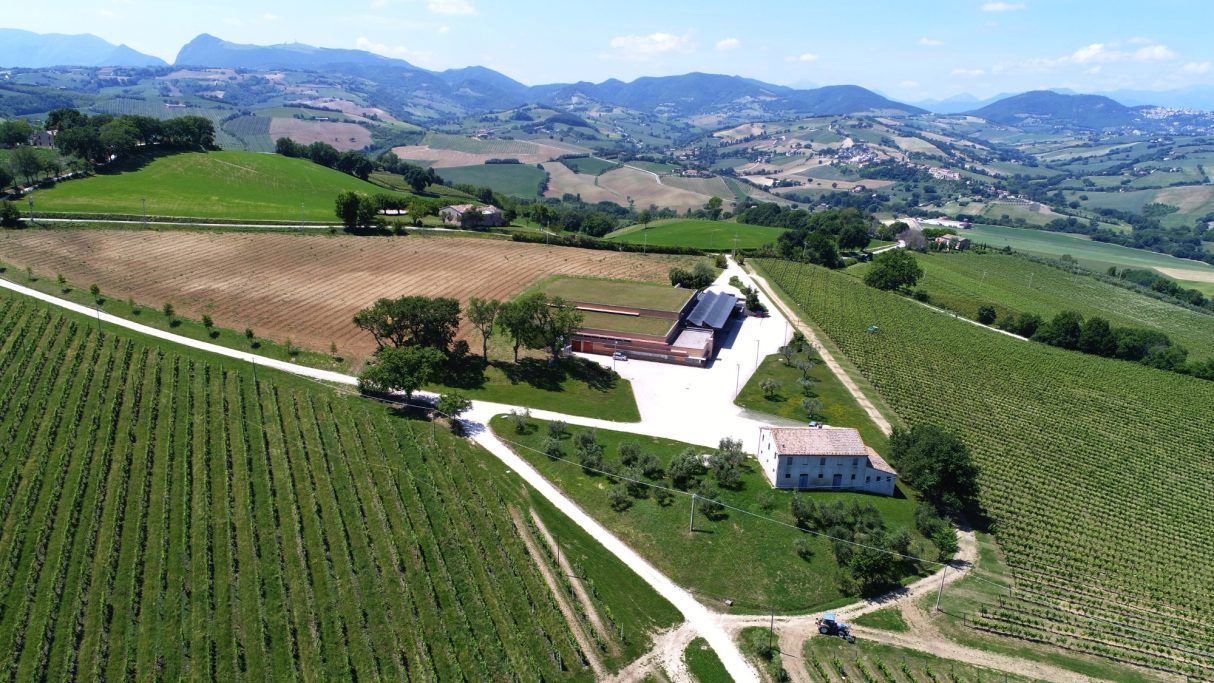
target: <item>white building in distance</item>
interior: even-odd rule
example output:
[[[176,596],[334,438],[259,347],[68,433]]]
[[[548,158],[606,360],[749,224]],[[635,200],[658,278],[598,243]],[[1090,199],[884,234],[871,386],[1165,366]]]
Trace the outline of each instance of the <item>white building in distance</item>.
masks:
[[[864,444],[857,430],[849,428],[813,427],[763,427],[761,431],[757,456],[765,474],[774,487],[782,489],[811,490],[840,490],[861,491],[889,496],[894,495],[897,478],[897,472],[871,448]]]

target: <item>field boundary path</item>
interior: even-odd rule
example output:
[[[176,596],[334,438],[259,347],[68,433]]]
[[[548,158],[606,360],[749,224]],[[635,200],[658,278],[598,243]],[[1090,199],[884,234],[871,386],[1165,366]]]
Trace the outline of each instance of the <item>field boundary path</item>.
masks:
[[[625,564],[679,610],[692,628],[707,640],[735,681],[746,682],[759,680],[757,672],[745,658],[716,615],[594,519],[560,491],[495,435],[487,426],[490,418],[519,407],[493,403],[475,401],[464,419],[475,441],[517,473],[550,502]],[[180,336],[131,321],[0,279],[0,287],[52,304],[105,323],[192,348],[318,380],[356,387],[358,378],[346,374],[303,366]],[[551,419],[563,419],[571,423],[586,422],[586,418],[551,413]],[[627,425],[603,420],[589,420],[619,427]]]

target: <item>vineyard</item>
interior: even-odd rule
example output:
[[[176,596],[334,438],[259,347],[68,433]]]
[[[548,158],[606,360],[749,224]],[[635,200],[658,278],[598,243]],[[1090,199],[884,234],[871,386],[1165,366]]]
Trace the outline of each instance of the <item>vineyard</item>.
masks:
[[[268,679],[423,680],[590,679],[585,658],[505,509],[519,503],[518,486],[501,465],[468,443],[360,399],[343,397],[309,383],[227,361],[216,361],[112,333],[98,334],[91,323],[15,297],[0,301],[0,369],[0,656],[6,680]]]
[[[982,502],[994,520],[1000,545],[1013,571],[1014,589],[966,616],[970,628],[1202,678],[1214,678],[1214,559],[1214,460],[1210,460],[1214,434],[1207,407],[1214,405],[1214,385],[1127,362],[1099,358],[1014,339],[947,317],[899,296],[869,288],[852,276],[802,264],[764,259],[758,265],[840,349],[906,422],[943,424],[959,432],[982,466]]]
[[[929,293],[932,303],[955,311],[970,318],[976,318],[978,306],[992,305],[998,313],[998,321],[1021,312],[1035,313],[1047,319],[1064,310],[1075,310],[1086,317],[1101,316],[1113,325],[1155,330],[1163,333],[1189,350],[1192,358],[1200,360],[1214,355],[1214,316],[1187,309],[1089,276],[1073,274],[1057,268],[1011,255],[961,253],[957,254],[933,254],[917,256],[926,274],[918,285]]]
[[[811,637],[805,643],[803,659],[808,679],[817,683],[830,683],[856,681],[867,683],[1028,683],[1033,679],[1008,673],[981,668],[964,663],[940,658],[922,652],[860,640],[855,644],[849,644],[837,638]]]
[[[70,283],[97,283],[105,294],[156,308],[170,300],[181,314],[196,319],[207,312],[220,328],[254,329],[261,338],[290,339],[304,348],[326,350],[333,341],[348,358],[374,350],[372,337],[351,324],[353,314],[379,297],[413,294],[452,296],[466,301],[469,296],[509,298],[546,275],[555,273],[661,282],[679,257],[626,254],[485,239],[446,237],[341,237],[237,233],[41,230],[0,232],[0,260],[41,273],[63,273]],[[475,339],[467,324],[460,332],[464,339]]]

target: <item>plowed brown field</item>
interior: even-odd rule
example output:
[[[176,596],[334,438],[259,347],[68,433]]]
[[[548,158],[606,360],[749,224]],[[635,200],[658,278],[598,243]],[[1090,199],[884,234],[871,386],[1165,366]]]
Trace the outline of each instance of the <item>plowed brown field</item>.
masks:
[[[170,301],[180,314],[196,319],[208,312],[218,326],[236,329],[253,328],[259,336],[280,341],[289,338],[302,347],[325,351],[332,340],[346,356],[363,356],[374,349],[373,339],[350,322],[354,313],[378,298],[412,294],[455,297],[464,302],[472,296],[507,299],[549,274],[581,275],[658,282],[665,281],[670,267],[681,258],[557,247],[478,238],[417,236],[399,237],[315,236],[271,234],[69,230],[0,231],[0,260],[45,275],[60,273],[77,287],[97,283],[105,295],[158,308]],[[465,323],[460,336],[473,342],[474,332]]]

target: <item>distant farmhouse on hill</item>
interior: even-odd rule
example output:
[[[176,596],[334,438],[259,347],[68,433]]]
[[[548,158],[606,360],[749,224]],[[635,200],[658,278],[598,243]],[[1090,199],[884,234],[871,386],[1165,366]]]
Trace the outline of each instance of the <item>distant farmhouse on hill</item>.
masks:
[[[439,214],[445,225],[460,227],[498,227],[503,226],[507,223],[500,209],[492,205],[477,207],[471,204],[462,204],[460,205],[450,205],[440,209]]]
[[[849,428],[813,427],[765,427],[760,429],[760,438],[757,456],[765,474],[775,488],[805,490],[851,490],[893,496],[898,474],[878,453],[864,444],[857,430]]]

